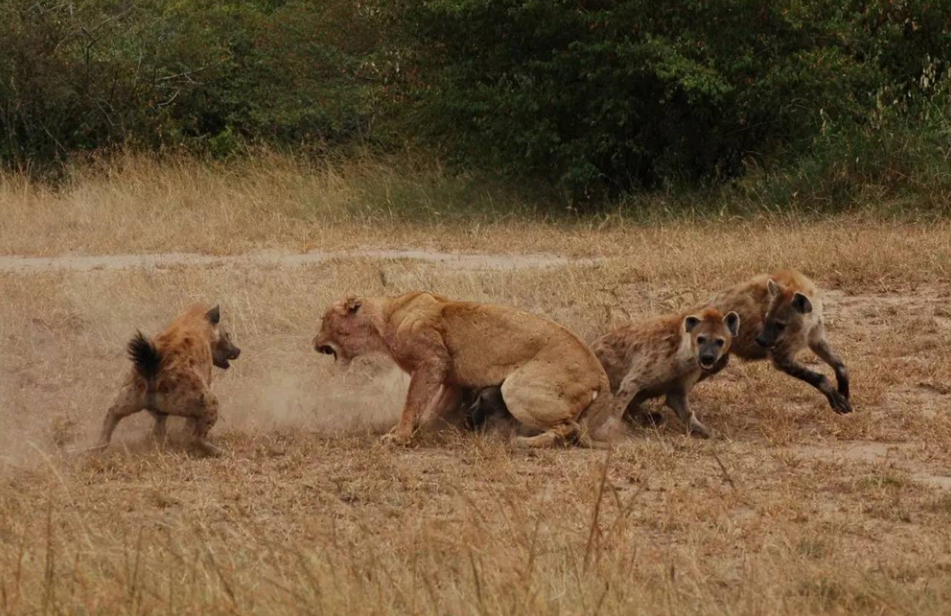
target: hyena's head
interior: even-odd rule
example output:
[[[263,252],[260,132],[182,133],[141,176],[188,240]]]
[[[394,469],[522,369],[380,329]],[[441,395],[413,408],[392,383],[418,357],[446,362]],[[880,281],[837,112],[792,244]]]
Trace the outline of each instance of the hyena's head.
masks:
[[[691,349],[701,369],[706,370],[714,368],[719,360],[727,354],[734,337],[738,335],[740,323],[740,319],[737,313],[732,311],[724,315],[719,310],[708,308],[699,314],[686,316],[683,321],[683,328],[686,335],[690,336]]]
[[[210,342],[212,353],[213,364],[217,367],[227,370],[230,366],[230,361],[238,358],[241,352],[239,348],[232,342],[230,333],[220,325],[220,306],[216,306],[208,311],[205,316],[212,325]]]
[[[383,350],[383,343],[373,318],[363,300],[352,297],[334,304],[323,315],[320,331],[313,341],[316,352],[334,356],[335,361],[340,360],[345,367],[353,358],[369,353]]]
[[[767,285],[769,296],[769,305],[765,315],[763,329],[756,339],[757,344],[765,348],[773,347],[779,344],[784,340],[794,336],[799,333],[803,326],[804,317],[812,312],[813,308],[811,300],[805,294],[784,287],[772,279],[769,279]]]

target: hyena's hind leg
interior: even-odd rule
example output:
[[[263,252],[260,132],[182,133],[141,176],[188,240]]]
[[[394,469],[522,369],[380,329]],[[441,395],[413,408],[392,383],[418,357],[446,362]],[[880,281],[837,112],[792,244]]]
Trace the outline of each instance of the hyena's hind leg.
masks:
[[[837,382],[837,390],[847,401],[850,397],[849,376],[847,368],[842,361],[832,349],[826,339],[824,330],[819,330],[809,342],[809,346],[811,350],[834,370]]]
[[[146,406],[145,393],[136,384],[133,380],[129,380],[122,387],[109,409],[105,418],[98,443],[92,449],[101,450],[108,447],[115,429],[120,421],[124,418],[140,411]]]
[[[155,411],[149,411],[154,420],[152,435],[154,442],[159,445],[164,445],[167,438],[167,424],[168,414],[166,413]]]

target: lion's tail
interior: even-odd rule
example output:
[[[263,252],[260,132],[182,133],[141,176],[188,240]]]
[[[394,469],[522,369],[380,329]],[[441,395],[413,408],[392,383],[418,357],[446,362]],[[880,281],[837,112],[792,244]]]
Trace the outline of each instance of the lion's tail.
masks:
[[[578,438],[578,442],[582,447],[597,448],[605,448],[609,446],[609,442],[601,439],[601,432],[610,417],[613,399],[608,379],[606,374],[602,374],[599,384],[599,388],[594,399],[582,413],[580,420],[581,429]]]
[[[128,355],[134,365],[136,372],[146,380],[151,383],[157,376],[161,366],[162,360],[162,356],[155,346],[153,342],[137,330],[135,337],[129,342],[127,347]]]

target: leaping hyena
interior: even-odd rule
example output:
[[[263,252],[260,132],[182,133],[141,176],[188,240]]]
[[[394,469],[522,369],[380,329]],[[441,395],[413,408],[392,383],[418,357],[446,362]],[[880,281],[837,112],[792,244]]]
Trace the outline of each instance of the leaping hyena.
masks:
[[[821,297],[815,284],[800,272],[790,269],[771,274],[763,274],[713,295],[704,305],[712,306],[722,311],[731,310],[738,313],[744,324],[742,332],[733,342],[730,353],[746,360],[770,359],[776,368],[813,386],[826,396],[833,411],[842,414],[851,412],[848,370],[827,342]],[[837,387],[833,388],[826,376],[811,370],[796,361],[795,356],[807,346],[831,367],[836,375]]]
[[[194,305],[178,318],[161,334],[150,340],[139,333],[128,343],[128,352],[133,365],[105,419],[97,449],[106,448],[117,425],[121,419],[144,409],[149,411],[155,419],[153,434],[158,440],[165,440],[167,415],[187,417],[194,444],[207,453],[219,456],[223,451],[206,440],[208,432],[218,419],[218,402],[210,389],[213,365],[226,370],[239,355],[241,350],[233,344],[228,333],[219,327],[220,312],[217,306],[209,310],[205,307]]]
[[[626,414],[632,417],[644,414],[641,404],[648,399],[664,396],[667,406],[674,410],[689,432],[698,434],[706,438],[711,436],[711,431],[698,420],[688,404],[688,393],[704,373],[722,365],[740,328],[740,317],[733,311],[725,315],[711,307],[699,312],[682,315],[669,315],[623,326],[597,339],[591,346],[608,375],[614,397],[610,420],[616,423]]]

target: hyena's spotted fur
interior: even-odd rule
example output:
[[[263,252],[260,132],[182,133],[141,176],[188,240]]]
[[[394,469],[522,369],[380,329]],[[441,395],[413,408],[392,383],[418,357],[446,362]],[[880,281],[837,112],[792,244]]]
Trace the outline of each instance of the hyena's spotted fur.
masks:
[[[796,270],[784,270],[771,275],[763,274],[713,295],[704,305],[737,312],[744,324],[741,334],[733,341],[730,353],[746,360],[770,359],[776,368],[813,386],[827,397],[830,407],[837,413],[851,413],[848,370],[842,361],[829,345],[825,329],[821,296],[814,282]],[[796,355],[807,346],[834,370],[838,386],[834,388],[825,376],[809,369],[796,361]]]
[[[666,405],[674,411],[690,433],[695,433],[706,438],[711,436],[711,431],[698,420],[688,404],[688,393],[704,372],[721,365],[730,349],[731,342],[740,330],[740,317],[733,311],[725,315],[716,309],[708,308],[696,313],[666,316],[624,326],[596,340],[591,347],[608,375],[614,398],[611,419],[615,424],[626,412],[632,418],[645,413],[640,404],[651,398],[665,396]]]
[[[166,422],[168,415],[187,417],[193,443],[208,454],[219,455],[223,452],[207,440],[207,434],[216,422],[218,415],[218,401],[210,389],[213,365],[226,370],[241,351],[231,342],[229,334],[219,327],[220,312],[217,306],[209,310],[205,307],[194,305],[178,318],[161,334],[150,340],[140,333],[129,342],[128,349],[133,366],[125,380],[119,393],[108,411],[97,448],[106,448],[116,427],[121,419],[143,410],[148,410],[155,419],[153,434],[160,442],[166,437]]]

